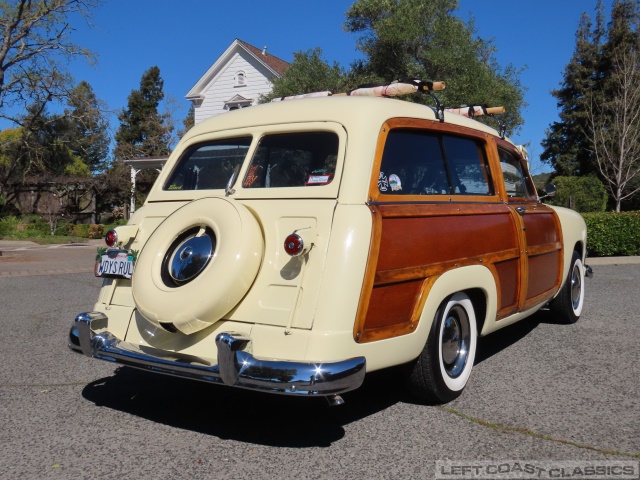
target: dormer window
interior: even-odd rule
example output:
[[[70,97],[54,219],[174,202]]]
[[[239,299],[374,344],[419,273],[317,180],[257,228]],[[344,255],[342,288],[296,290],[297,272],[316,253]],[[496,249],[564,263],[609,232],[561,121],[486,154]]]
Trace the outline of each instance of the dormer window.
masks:
[[[246,77],[244,71],[240,71],[236,73],[235,81],[236,79],[236,85],[237,87],[246,86]]]

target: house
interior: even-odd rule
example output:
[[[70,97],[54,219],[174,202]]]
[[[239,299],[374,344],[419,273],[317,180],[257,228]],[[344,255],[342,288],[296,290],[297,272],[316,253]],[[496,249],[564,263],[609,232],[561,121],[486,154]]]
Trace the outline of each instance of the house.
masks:
[[[212,65],[187,94],[186,98],[193,103],[195,112],[195,124],[213,116],[235,109],[248,107],[257,104],[261,95],[268,94],[272,88],[271,78],[280,78],[289,64],[283,60],[267,52],[267,47],[260,49],[236,38],[225,51]]]

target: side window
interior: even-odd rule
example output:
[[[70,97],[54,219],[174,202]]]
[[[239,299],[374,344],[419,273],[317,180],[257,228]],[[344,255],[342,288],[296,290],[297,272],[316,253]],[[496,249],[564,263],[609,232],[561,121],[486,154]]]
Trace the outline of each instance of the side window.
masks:
[[[397,129],[389,132],[385,144],[378,181],[379,192],[386,194],[435,195],[465,194],[470,195],[487,195],[492,193],[491,183],[487,171],[485,155],[482,143],[466,138],[431,133],[423,131]]]
[[[491,191],[486,160],[482,145],[475,141],[465,138],[449,136],[445,136],[444,141],[446,156],[450,169],[456,194],[467,194],[486,195],[492,193]]]
[[[261,139],[243,181],[243,188],[270,188],[315,186],[328,184],[333,180],[336,166],[339,142],[338,136],[331,132],[305,132],[299,133],[267,135]]]
[[[450,188],[438,136],[415,131],[403,130],[392,130],[388,135],[384,150],[378,184],[380,192],[388,194],[450,194]]]
[[[499,149],[500,162],[507,194],[510,197],[536,198],[535,191],[529,180],[520,158],[511,152],[503,149]]]

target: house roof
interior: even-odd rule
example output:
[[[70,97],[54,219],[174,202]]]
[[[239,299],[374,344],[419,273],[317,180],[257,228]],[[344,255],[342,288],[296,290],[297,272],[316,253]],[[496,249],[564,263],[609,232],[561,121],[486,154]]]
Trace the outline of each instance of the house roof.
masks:
[[[289,63],[277,57],[266,52],[266,48],[262,50],[236,38],[221,56],[220,56],[187,94],[186,98],[190,100],[195,100],[202,99],[204,90],[234,55],[240,51],[244,51],[261,64],[276,77],[280,78],[283,74]]]
[[[237,38],[236,41],[247,49],[255,56],[261,61],[268,66],[274,71],[281,77],[286,69],[289,65],[289,63],[271,54],[266,52],[266,47],[262,50],[247,43]]]

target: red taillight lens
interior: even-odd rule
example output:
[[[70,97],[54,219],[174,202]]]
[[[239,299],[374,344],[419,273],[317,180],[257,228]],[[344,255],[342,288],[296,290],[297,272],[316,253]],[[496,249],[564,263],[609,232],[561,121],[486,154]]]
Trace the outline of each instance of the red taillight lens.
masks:
[[[110,229],[106,234],[105,239],[105,241],[108,247],[114,247],[117,243],[117,234],[115,230],[114,229]]]
[[[287,236],[285,240],[284,245],[285,252],[291,256],[298,256],[303,252],[304,248],[304,242],[302,238],[297,234],[293,233]]]

